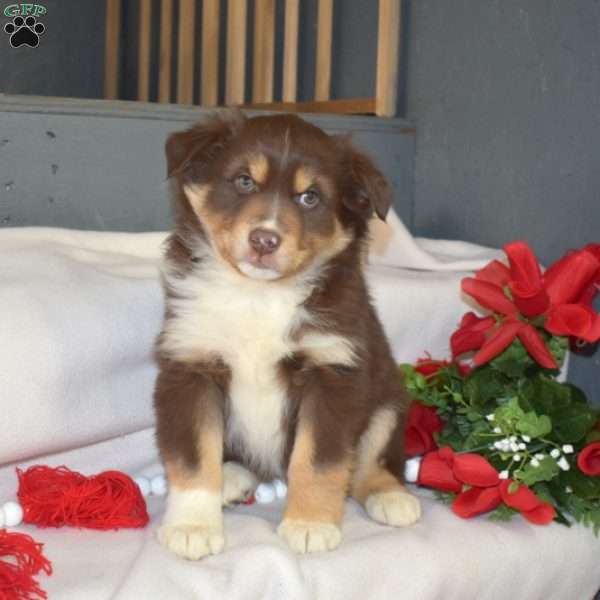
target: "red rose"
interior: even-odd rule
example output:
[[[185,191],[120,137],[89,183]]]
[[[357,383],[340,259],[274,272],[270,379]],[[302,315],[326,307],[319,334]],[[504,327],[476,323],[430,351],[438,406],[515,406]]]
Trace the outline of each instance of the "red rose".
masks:
[[[405,434],[405,449],[407,456],[411,456],[420,455],[436,448],[437,446],[433,438],[433,433],[442,431],[444,427],[444,423],[437,414],[435,408],[426,406],[416,401],[411,404],[407,418]]]
[[[495,325],[496,321],[493,316],[483,317],[478,317],[472,312],[468,312],[463,316],[458,330],[453,333],[450,339],[450,343],[453,357],[455,358],[460,355],[473,350],[479,350],[486,340],[486,333]]]
[[[594,476],[600,476],[600,442],[593,442],[588,445],[579,453],[577,463],[580,470],[587,475]]]

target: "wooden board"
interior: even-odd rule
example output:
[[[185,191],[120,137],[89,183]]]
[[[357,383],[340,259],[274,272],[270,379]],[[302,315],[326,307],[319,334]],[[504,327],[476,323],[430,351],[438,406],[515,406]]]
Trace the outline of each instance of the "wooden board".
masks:
[[[169,103],[171,98],[171,82],[172,42],[173,10],[173,0],[161,0],[160,31],[159,72],[159,83],[158,100],[162,103]]]
[[[138,55],[138,85],[137,96],[140,101],[149,101],[150,85],[151,35],[151,21],[152,11],[151,0],[140,0],[139,11]]]
[[[283,72],[283,83],[282,98],[284,102],[295,102],[297,98],[298,58],[299,7],[299,0],[286,0],[285,5],[284,28],[284,49]]]
[[[106,22],[105,45],[105,70],[104,97],[107,99],[118,99],[119,54],[119,42],[121,23],[121,0],[106,0]]]
[[[218,102],[219,80],[219,46],[220,0],[203,0],[202,33],[201,83],[201,105],[208,107],[216,106]]]
[[[194,49],[195,11],[195,0],[180,0],[179,13],[178,44],[178,62],[177,85],[177,102],[181,104],[193,104],[193,83]]]
[[[379,0],[379,15],[377,61],[376,90],[376,115],[389,117],[396,115],[399,55],[399,46],[401,19],[401,11],[400,0]]]
[[[227,32],[226,82],[225,91],[225,105],[238,105],[243,103],[245,98],[245,67],[247,0],[229,0],[228,7]]]
[[[253,102],[271,102],[273,98],[274,58],[275,34],[275,0],[255,0],[254,27],[253,79],[252,92]]]
[[[331,76],[332,31],[333,23],[333,0],[319,0],[318,11],[317,52],[316,59],[315,82],[315,101],[321,101],[330,100]]]

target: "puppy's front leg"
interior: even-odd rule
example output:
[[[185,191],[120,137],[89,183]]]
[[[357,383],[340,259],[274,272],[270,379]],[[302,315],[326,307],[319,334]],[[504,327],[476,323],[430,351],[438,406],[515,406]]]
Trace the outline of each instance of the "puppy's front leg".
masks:
[[[222,507],[222,485],[223,421],[221,403],[221,393],[211,376],[189,371],[184,367],[171,364],[163,368],[158,377],[155,395],[155,404],[157,416],[157,440],[165,466],[169,487],[166,512],[158,534],[160,542],[175,553],[185,558],[196,560],[206,555],[222,552],[224,545]]]
[[[297,430],[288,470],[288,499],[284,517],[277,532],[285,539],[293,550],[300,553],[331,550],[338,546],[341,540],[341,524],[351,473],[351,438],[348,434],[348,423],[342,420],[328,400],[347,391],[334,385],[338,377],[317,378],[302,400]]]

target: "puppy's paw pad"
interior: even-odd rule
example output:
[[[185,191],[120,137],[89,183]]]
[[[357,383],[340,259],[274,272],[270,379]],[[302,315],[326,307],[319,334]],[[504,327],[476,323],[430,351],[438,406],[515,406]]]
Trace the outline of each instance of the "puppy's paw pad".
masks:
[[[417,522],[421,515],[421,507],[418,498],[407,492],[395,490],[394,491],[382,492],[373,494],[368,497],[365,504],[366,509],[371,518],[381,523],[393,526],[408,526]]]
[[[197,560],[205,556],[222,552],[224,547],[224,539],[222,531],[218,529],[194,525],[171,525],[165,524],[158,529],[158,538],[161,544],[179,556],[191,560]]]
[[[326,551],[335,549],[339,544],[341,540],[341,532],[339,527],[333,523],[315,522],[288,519],[284,519],[278,527],[278,534],[285,539],[291,549],[298,553],[306,553]]]
[[[231,462],[224,463],[223,474],[223,504],[227,506],[244,501],[250,497],[256,489],[258,481],[255,475],[251,472],[237,463]]]

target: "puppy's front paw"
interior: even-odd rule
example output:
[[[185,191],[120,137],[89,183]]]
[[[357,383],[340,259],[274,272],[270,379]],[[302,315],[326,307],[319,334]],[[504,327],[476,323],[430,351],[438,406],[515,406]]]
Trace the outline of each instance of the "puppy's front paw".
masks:
[[[256,489],[258,484],[258,480],[254,474],[239,464],[234,462],[226,462],[223,468],[223,505],[230,506],[236,503],[244,501],[252,495]]]
[[[291,519],[284,519],[279,526],[277,531],[280,536],[285,539],[293,551],[300,553],[305,553],[332,550],[338,546],[341,540],[341,532],[338,526],[332,523],[306,521]]]
[[[371,494],[367,499],[365,503],[366,510],[372,519],[384,524],[394,526],[408,526],[413,524],[418,521],[421,515],[421,507],[418,498],[407,492],[398,490],[382,492]]]
[[[158,529],[158,538],[162,545],[181,557],[192,560],[197,560],[210,554],[216,554],[222,552],[224,547],[224,539],[222,530],[218,528],[212,528],[204,526],[179,524],[175,525],[165,524]]]

